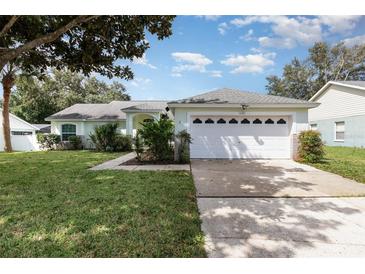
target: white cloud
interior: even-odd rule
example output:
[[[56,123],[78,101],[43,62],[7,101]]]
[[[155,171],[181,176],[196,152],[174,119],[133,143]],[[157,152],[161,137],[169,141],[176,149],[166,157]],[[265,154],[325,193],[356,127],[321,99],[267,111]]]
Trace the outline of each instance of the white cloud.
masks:
[[[216,21],[222,16],[218,15],[199,15],[195,17],[202,18],[203,18],[208,21]]]
[[[258,38],[258,41],[261,47],[267,47],[282,48],[286,48],[291,49],[289,48],[294,48],[296,44],[295,43],[293,39],[287,38],[272,38],[264,36],[265,37],[262,37]]]
[[[328,28],[329,32],[334,33],[341,33],[346,32],[356,27],[356,23],[360,20],[361,16],[320,16],[311,18],[300,16],[293,17],[283,16],[245,16],[247,17],[236,18],[230,21],[230,24],[240,28],[255,23],[271,24],[272,37],[264,36],[259,38],[259,42],[261,46],[265,47],[288,48],[292,48],[298,45],[311,45],[314,43],[322,40],[325,34],[324,27]]]
[[[355,28],[357,23],[361,18],[361,16],[345,15],[335,15],[333,16],[320,16],[318,17],[321,22],[329,27],[330,32],[335,33],[345,33]]]
[[[140,58],[134,58],[133,61],[134,64],[137,64],[146,66],[152,69],[157,69],[157,67],[149,63],[148,59],[146,58],[146,54],[142,54],[144,55]]]
[[[241,37],[240,38],[246,41],[250,41],[253,40],[253,35],[254,31],[253,29],[249,29],[247,33]]]
[[[228,24],[225,22],[221,23],[218,25],[218,32],[222,35],[224,35],[229,28]]]
[[[232,54],[227,56],[226,60],[221,61],[222,64],[229,66],[234,67],[230,72],[235,74],[238,73],[263,73],[264,69],[275,64],[273,60],[277,54],[270,52],[272,53],[247,54],[249,55],[236,55]]]
[[[182,77],[182,74],[180,73],[174,73],[174,72],[170,74],[172,77]]]
[[[206,66],[213,63],[210,59],[203,55],[199,53],[183,52],[175,52],[171,54],[173,58],[174,58],[176,62],[181,63],[178,65],[173,67],[172,69],[172,73],[175,74],[180,74],[185,71],[206,72]]]
[[[222,76],[222,71],[217,70],[213,70],[209,72],[210,76],[216,78],[221,78]]]
[[[356,36],[342,40],[346,46],[351,47],[357,45],[365,44],[365,35],[358,35],[360,36]]]
[[[137,77],[131,81],[130,84],[131,85],[135,87],[140,87],[145,85],[151,82],[151,79],[147,78]]]

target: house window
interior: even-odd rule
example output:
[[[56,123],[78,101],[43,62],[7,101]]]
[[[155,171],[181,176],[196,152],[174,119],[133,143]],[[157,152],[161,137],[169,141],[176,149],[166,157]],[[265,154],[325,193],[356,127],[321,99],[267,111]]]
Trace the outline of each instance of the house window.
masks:
[[[229,124],[238,124],[238,121],[234,118],[232,118],[229,122]]]
[[[197,118],[193,120],[193,124],[202,124],[202,121],[198,118]]]
[[[21,136],[28,135],[32,135],[32,132],[28,131],[11,131],[11,134],[14,136]]]
[[[341,122],[335,122],[335,141],[344,141],[345,133],[345,124],[342,120]]]
[[[250,121],[248,119],[244,118],[241,122],[241,124],[250,124]]]
[[[260,119],[256,118],[253,122],[253,124],[262,124],[262,121]]]
[[[224,124],[227,122],[222,118],[221,118],[216,122],[219,124]]]
[[[281,118],[281,120],[280,118],[277,122],[277,124],[286,124],[286,121],[285,120]]]
[[[205,124],[214,124],[214,122],[211,118],[207,118],[209,119],[205,120]]]
[[[76,136],[76,125],[70,124],[63,124],[62,127],[62,141],[67,141],[70,136]]]
[[[274,124],[274,121],[273,120],[269,118],[269,120],[268,118],[265,122],[265,124]]]
[[[318,129],[317,124],[310,124],[310,129],[316,131]]]

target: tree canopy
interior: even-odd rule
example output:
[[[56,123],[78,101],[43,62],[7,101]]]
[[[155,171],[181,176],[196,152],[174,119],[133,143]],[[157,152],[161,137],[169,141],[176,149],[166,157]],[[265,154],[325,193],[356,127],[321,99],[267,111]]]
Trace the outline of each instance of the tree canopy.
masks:
[[[137,16],[133,15],[111,16],[25,16],[0,16],[0,72],[3,89],[3,120],[4,150],[8,152],[12,151],[10,133],[9,110],[11,91],[15,81],[17,70],[24,74],[43,76],[50,67],[58,69],[66,68],[73,72],[79,72],[87,76],[94,72],[109,78],[116,77],[126,79],[133,79],[133,74],[130,68],[117,60],[131,60],[142,57],[144,53],[149,47],[149,43],[146,38],[146,32],[156,35],[158,39],[164,39],[172,34],[172,22],[175,16]]]
[[[347,47],[342,43],[332,46],[323,42],[318,42],[308,50],[309,55],[306,59],[302,60],[295,58],[288,64],[284,66],[283,72],[281,77],[273,75],[266,78],[268,82],[266,88],[269,94],[308,100],[322,87],[329,81],[354,80],[365,80],[365,44],[352,47]]]
[[[114,100],[130,100],[130,96],[126,92],[124,85],[115,81],[109,84],[99,80],[95,77],[86,77],[79,73],[74,73],[68,70],[53,70],[52,73],[46,76],[41,80],[35,77],[30,77],[22,76],[18,77],[15,84],[16,88],[12,96],[10,104],[10,109],[12,113],[29,122],[34,123],[45,123],[44,119],[50,115],[70,106],[77,103],[108,103]]]

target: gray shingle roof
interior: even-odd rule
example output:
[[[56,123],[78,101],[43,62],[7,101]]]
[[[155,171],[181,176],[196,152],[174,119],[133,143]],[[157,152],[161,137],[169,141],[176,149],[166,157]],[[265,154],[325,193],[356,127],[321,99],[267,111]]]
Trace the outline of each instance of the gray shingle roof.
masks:
[[[158,110],[159,111],[164,110],[167,106],[167,102],[161,101],[151,101],[151,102],[135,105],[122,109],[123,111],[127,112],[131,111],[129,112],[142,111],[140,112],[147,111],[154,111]]]
[[[308,104],[309,102],[304,100],[300,100],[284,97],[270,95],[266,95],[252,92],[243,91],[225,88],[220,89],[195,96],[175,101],[169,102],[169,104]]]
[[[360,87],[365,88],[365,81],[333,81],[336,83],[346,84],[349,85],[356,86]]]
[[[165,107],[161,108],[162,111],[166,106],[166,102],[162,101],[113,101],[108,104],[76,104],[72,106],[50,116],[45,119],[48,120],[122,120],[126,119],[126,113],[121,110],[127,108],[134,106],[146,104],[150,104],[158,106],[165,104]]]

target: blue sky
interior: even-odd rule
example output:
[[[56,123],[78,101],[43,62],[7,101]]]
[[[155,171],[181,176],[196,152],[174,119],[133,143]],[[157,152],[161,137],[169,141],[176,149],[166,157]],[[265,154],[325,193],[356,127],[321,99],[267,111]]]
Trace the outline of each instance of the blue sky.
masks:
[[[283,66],[289,62],[295,57],[304,58],[307,54],[307,49],[317,41],[327,41],[332,44],[344,40],[347,45],[353,45],[360,42],[365,43],[365,17],[352,16],[228,16],[178,16],[175,20],[173,26],[173,34],[170,38],[160,41],[149,35],[151,47],[143,58],[136,61],[132,66],[136,79],[125,84],[133,99],[173,99],[186,97],[217,88],[226,87],[265,93],[266,76],[273,74],[281,75]]]
[[[226,87],[265,93],[266,76],[273,74],[281,75],[283,66],[289,62],[295,57],[304,58],[307,54],[307,49],[317,41],[326,41],[332,44],[343,40],[348,45],[365,42],[365,16],[178,16],[173,23],[173,36],[161,41],[148,34],[147,38],[151,46],[147,51],[144,57],[136,60],[130,64],[135,74],[135,79],[131,81],[121,81],[126,85],[128,93],[135,99],[175,99],[187,97],[218,88]]]

